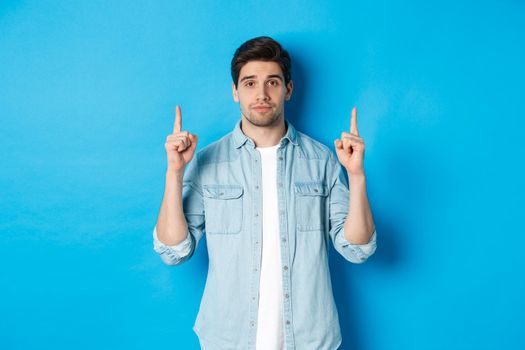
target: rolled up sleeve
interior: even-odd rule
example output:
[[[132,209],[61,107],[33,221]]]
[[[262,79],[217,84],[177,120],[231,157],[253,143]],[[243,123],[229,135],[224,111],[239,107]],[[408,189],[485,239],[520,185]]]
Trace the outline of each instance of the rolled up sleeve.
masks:
[[[183,241],[176,245],[167,245],[163,243],[158,239],[157,232],[155,227],[153,231],[153,239],[154,251],[158,253],[161,257],[162,261],[168,265],[177,265],[185,261],[189,256],[192,251],[192,242],[191,235],[188,233],[186,237]]]
[[[359,264],[364,262],[375,252],[376,248],[376,231],[375,229],[368,243],[364,244],[354,244],[349,242],[346,238],[343,228],[336,238],[336,245],[340,247],[340,252],[348,261]]]

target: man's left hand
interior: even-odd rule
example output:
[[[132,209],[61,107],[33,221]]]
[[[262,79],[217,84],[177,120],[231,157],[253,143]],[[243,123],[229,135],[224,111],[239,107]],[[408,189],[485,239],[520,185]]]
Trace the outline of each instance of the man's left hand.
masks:
[[[349,176],[356,175],[364,175],[364,168],[363,164],[364,158],[364,140],[359,135],[357,128],[357,111],[355,107],[352,110],[350,125],[350,133],[344,132],[341,133],[341,139],[334,140],[336,153],[340,163],[344,166],[347,171]]]

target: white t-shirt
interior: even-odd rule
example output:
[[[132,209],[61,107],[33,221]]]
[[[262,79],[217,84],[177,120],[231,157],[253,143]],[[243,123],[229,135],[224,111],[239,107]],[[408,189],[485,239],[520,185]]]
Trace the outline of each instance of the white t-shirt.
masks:
[[[259,304],[256,345],[256,350],[284,350],[285,346],[283,322],[283,300],[282,277],[282,268],[280,246],[280,237],[278,211],[277,184],[277,149],[279,145],[268,147],[256,147],[261,156],[262,176],[262,248],[262,256],[260,276]]]

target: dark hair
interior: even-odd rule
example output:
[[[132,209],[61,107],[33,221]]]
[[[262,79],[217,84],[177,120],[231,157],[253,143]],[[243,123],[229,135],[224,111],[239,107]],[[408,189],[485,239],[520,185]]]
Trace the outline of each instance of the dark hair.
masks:
[[[235,52],[231,62],[231,75],[236,88],[238,87],[238,81],[241,69],[244,65],[250,61],[258,60],[259,61],[272,61],[278,63],[283,73],[286,86],[291,79],[291,59],[288,53],[278,42],[271,38],[266,36],[261,36],[249,40],[243,43]]]

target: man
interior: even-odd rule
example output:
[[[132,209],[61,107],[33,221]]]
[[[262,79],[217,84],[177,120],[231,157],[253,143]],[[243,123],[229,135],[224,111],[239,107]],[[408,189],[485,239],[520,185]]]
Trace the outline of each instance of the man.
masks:
[[[202,236],[206,233],[209,262],[207,281],[194,328],[203,350],[237,349],[278,350],[337,349],[342,341],[337,311],[333,297],[328,261],[329,241],[349,262],[362,263],[376,250],[376,233],[367,197],[363,164],[364,144],[357,131],[356,108],[352,110],[350,132],[343,132],[335,144],[338,162],[329,148],[299,132],[284,117],[284,103],[292,96],[291,61],[286,50],[270,37],[258,37],[245,42],[235,52],[231,65],[233,99],[240,104],[241,117],[233,131],[201,150],[194,156],[198,136],[182,129],[181,109],[177,106],[173,133],[166,139],[167,166],[165,192],[157,222],[153,233],[155,250],[168,265],[176,265],[188,260],[194,253]],[[343,166],[349,176],[350,192],[343,171]]]

